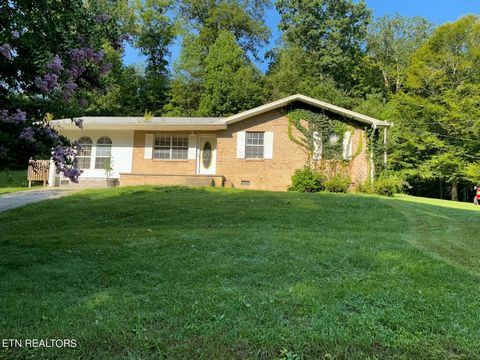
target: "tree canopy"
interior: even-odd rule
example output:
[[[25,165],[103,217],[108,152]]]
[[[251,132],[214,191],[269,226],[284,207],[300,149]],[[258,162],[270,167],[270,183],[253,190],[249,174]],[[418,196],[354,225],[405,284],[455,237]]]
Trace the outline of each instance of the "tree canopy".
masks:
[[[480,52],[480,22],[477,16],[467,16],[454,23],[450,23],[440,26],[433,34],[414,54],[407,72],[406,90],[397,96],[399,115],[398,137],[404,141],[397,141],[395,153],[400,154],[398,164],[400,169],[410,168],[425,178],[442,178],[453,184],[453,198],[456,198],[456,184],[462,179],[479,181],[478,173],[472,177],[472,169],[478,166],[480,159],[480,84],[479,80]]]
[[[389,135],[389,170],[408,179],[413,189],[425,189],[426,184],[449,186],[452,197],[456,199],[459,185],[465,189],[480,178],[480,19],[473,15],[436,27],[422,17],[385,16],[375,19],[364,1],[342,0],[277,0],[274,5],[280,16],[281,41],[268,45],[271,32],[265,22],[265,11],[273,4],[268,0],[181,0],[177,2],[166,0],[65,0],[60,7],[54,0],[13,0],[0,2],[0,159],[0,167],[24,166],[27,158],[50,156],[52,151],[59,171],[75,180],[80,175],[75,163],[76,146],[59,136],[48,124],[51,118],[69,118],[81,125],[76,116],[93,114],[100,115],[227,116],[272,100],[300,93],[395,123]],[[125,42],[147,58],[143,65],[125,65],[122,60]],[[265,75],[255,66],[262,60],[269,61]],[[179,44],[179,56],[173,60],[170,50],[174,44]]]

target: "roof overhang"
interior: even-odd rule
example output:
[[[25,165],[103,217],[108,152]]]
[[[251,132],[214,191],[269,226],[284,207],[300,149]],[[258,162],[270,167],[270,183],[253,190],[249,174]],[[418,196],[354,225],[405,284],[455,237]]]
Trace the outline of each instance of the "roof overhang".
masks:
[[[391,124],[341,107],[308,97],[300,94],[296,94],[258,107],[229,117],[225,121],[227,125],[238,122],[257,115],[287,106],[292,103],[297,102],[301,102],[317,108],[331,112],[344,117],[352,119],[371,126],[375,128],[383,128],[390,127]]]
[[[129,117],[78,117],[83,123],[83,129],[94,130],[133,130],[156,131],[196,131],[194,130],[209,131],[224,130],[228,126],[224,123],[223,118],[159,118]],[[54,127],[60,130],[82,130],[70,119],[60,119],[50,122]]]
[[[295,102],[300,102],[321,110],[330,112],[345,118],[351,119],[378,129],[387,128],[393,125],[392,124],[334,105],[299,94],[296,94],[240,113],[226,118],[184,117],[116,117],[94,116],[75,118],[83,120],[84,129],[121,130],[169,131],[214,131],[227,129],[228,125],[274,110],[285,107]],[[73,123],[72,119],[62,119],[51,121],[52,125],[60,130],[81,130]]]

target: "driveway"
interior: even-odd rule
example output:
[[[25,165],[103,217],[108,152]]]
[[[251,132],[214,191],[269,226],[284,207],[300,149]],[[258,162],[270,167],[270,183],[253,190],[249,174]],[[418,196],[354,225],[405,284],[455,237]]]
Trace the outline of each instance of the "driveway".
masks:
[[[72,193],[80,189],[52,188],[44,188],[39,190],[28,190],[4,194],[5,195],[0,195],[0,212],[8,210],[22,206],[31,203],[33,203],[49,199],[53,199],[62,197]]]

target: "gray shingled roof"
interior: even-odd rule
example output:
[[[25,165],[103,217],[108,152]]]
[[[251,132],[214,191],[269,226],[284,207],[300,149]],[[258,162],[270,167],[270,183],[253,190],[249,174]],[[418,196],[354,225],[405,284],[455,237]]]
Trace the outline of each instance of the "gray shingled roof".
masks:
[[[308,97],[300,94],[296,94],[240,113],[229,117],[154,117],[150,118],[142,117],[128,117],[94,116],[80,117],[83,121],[84,126],[89,126],[98,128],[103,126],[125,128],[131,127],[138,129],[157,128],[203,130],[215,130],[226,129],[229,124],[235,123],[263,113],[284,107],[294,102],[301,102],[320,109],[332,112],[337,114],[377,128],[391,127],[391,124],[347,109]],[[63,127],[75,127],[70,119],[53,120],[51,125]]]
[[[216,117],[154,117],[150,118],[140,117],[124,117],[120,116],[116,117],[108,116],[87,116],[78,118],[83,120],[84,124],[99,125],[129,125],[148,124],[171,125],[199,125],[197,124],[207,125],[224,124],[224,118]],[[68,125],[72,123],[71,119],[58,119],[51,122],[55,125]]]

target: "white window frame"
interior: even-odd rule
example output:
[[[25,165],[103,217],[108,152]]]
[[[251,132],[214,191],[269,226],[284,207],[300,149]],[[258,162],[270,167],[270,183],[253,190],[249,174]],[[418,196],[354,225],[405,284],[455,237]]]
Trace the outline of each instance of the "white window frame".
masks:
[[[97,159],[107,159],[105,158],[111,159],[112,155],[112,152],[113,142],[109,136],[102,136],[97,139],[97,140],[95,144],[95,148],[94,169],[97,170],[101,170],[105,168],[105,166],[99,167],[97,167]],[[110,155],[98,155],[98,149],[103,147],[107,147],[108,145],[110,149],[109,154]],[[100,139],[107,139],[111,142],[108,144],[99,144]]]
[[[90,137],[86,136],[83,136],[79,138],[77,142],[80,145],[80,149],[78,153],[77,152],[77,163],[78,165],[78,160],[79,158],[84,159],[89,159],[89,166],[87,167],[78,167],[83,170],[90,169],[91,169],[92,165],[92,157],[94,145],[93,141]],[[82,147],[85,146],[84,143],[82,143],[79,141],[83,139],[88,139],[90,142],[91,143],[87,144],[90,148],[90,153],[88,156],[84,155],[78,155],[82,150]]]
[[[245,159],[265,159],[265,132],[263,131],[247,131],[245,134]],[[262,134],[262,144],[248,144],[248,140],[249,134]],[[262,152],[260,157],[254,157],[248,156],[248,148],[250,147],[260,147],[262,148]]]
[[[152,152],[152,160],[179,161],[189,160],[189,147],[190,141],[189,134],[183,134],[161,133],[155,133],[153,137]],[[168,147],[169,151],[169,158],[160,158],[155,156],[155,150],[161,149],[163,148],[167,148],[167,146],[156,145],[157,137],[169,137],[170,141],[168,142],[170,143]],[[182,147],[175,146],[175,148],[179,148],[183,149],[185,153],[185,157],[179,158],[173,158],[173,148],[174,150],[173,141],[174,137],[183,137],[186,141],[186,146],[180,146]]]

